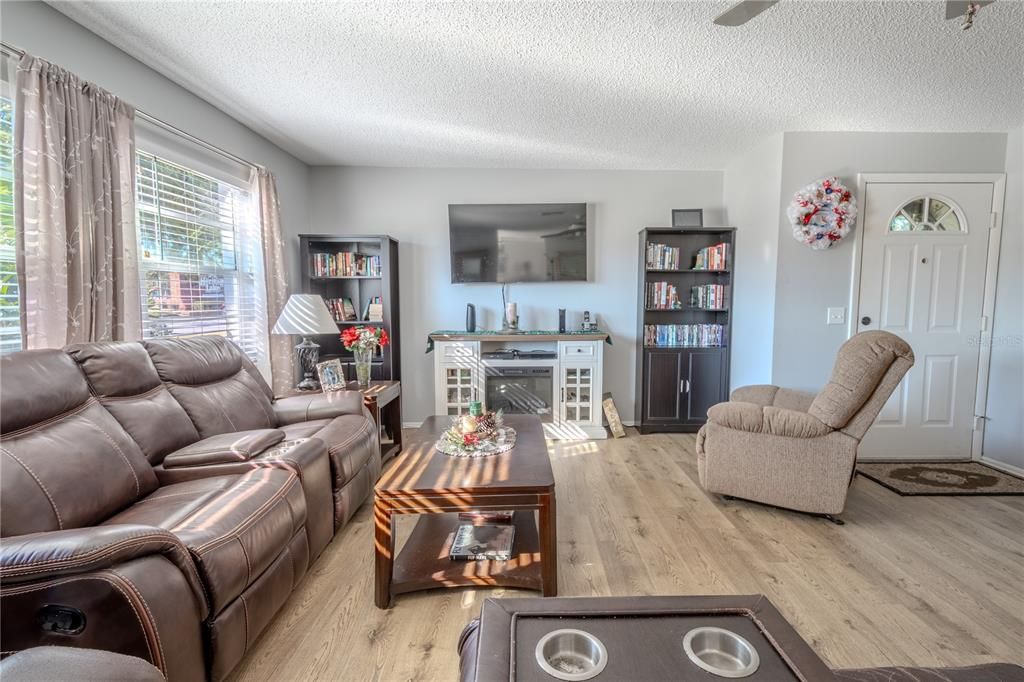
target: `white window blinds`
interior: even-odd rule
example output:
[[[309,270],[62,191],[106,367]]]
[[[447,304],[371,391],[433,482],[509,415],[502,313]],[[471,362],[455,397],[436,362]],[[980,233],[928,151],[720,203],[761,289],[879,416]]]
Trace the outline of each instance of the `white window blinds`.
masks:
[[[22,345],[19,304],[19,289],[16,271],[16,260],[14,214],[13,133],[14,111],[14,88],[17,64],[17,58],[4,54],[0,56],[0,354],[21,350]]]
[[[269,375],[267,313],[263,259],[255,189],[242,183],[230,183],[147,152],[141,145],[137,155],[136,202],[144,338],[217,334],[231,339],[249,355],[265,375]]]

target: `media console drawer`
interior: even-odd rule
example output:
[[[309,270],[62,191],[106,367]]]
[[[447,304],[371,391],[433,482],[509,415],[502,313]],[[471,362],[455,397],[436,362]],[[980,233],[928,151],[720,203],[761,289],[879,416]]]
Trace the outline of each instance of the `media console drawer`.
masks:
[[[561,356],[564,358],[594,358],[597,353],[596,342],[564,342],[559,344],[561,348]]]

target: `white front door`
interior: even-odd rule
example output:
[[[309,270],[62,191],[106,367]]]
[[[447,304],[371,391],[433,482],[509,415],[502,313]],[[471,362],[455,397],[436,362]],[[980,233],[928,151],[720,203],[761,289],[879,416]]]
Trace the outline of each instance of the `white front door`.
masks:
[[[915,354],[915,363],[882,410],[860,447],[861,458],[894,459],[971,459],[989,241],[992,233],[995,185],[991,182],[866,182],[864,195],[863,248],[855,326],[858,331],[879,329],[892,332],[907,341]]]

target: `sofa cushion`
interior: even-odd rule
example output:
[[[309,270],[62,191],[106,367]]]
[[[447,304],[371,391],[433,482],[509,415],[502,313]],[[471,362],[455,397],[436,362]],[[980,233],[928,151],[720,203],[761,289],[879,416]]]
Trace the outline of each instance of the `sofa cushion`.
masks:
[[[829,381],[807,409],[809,413],[835,429],[843,428],[873,394],[884,374],[898,357],[914,358],[909,345],[897,336],[883,331],[870,331],[855,335],[841,346]]]
[[[146,350],[141,343],[117,342],[74,344],[64,349],[78,364],[85,376],[92,392],[138,444],[150,463],[158,465],[166,454],[198,440],[200,436],[188,415],[171,395],[161,380]]]
[[[175,534],[190,551],[208,592],[212,614],[216,615],[258,578],[287,547],[295,534],[303,529],[306,516],[305,500],[296,473],[283,469],[264,467],[239,475],[220,476],[167,485],[120,513],[106,520],[105,524],[144,524],[166,529]]]
[[[829,426],[807,413],[770,406],[764,406],[751,403],[730,401],[712,406],[708,412],[708,418],[713,423],[733,429],[753,433],[762,433],[797,438],[812,438],[824,436],[833,431]]]
[[[372,419],[362,415],[344,415],[331,419],[325,419],[294,423],[280,427],[288,439],[316,437],[326,444],[331,465],[335,491],[339,489],[347,483],[363,468],[371,457],[379,456],[379,445],[376,435],[376,426]]]
[[[164,469],[201,466],[246,461],[281,442],[285,436],[284,432],[276,429],[258,429],[246,431],[221,434],[200,440],[172,453],[165,458],[163,464]]]
[[[84,376],[69,356],[57,349],[17,353],[4,357],[0,366],[0,407],[3,417],[2,443],[3,475],[0,479],[0,536],[92,526],[158,487],[156,476],[138,446],[111,415],[91,396]]]
[[[274,427],[276,422],[271,405],[269,390],[250,360],[230,340],[217,336],[204,336],[191,338],[168,338],[144,341],[144,345],[151,358],[160,378],[167,383],[170,392],[187,413],[202,439],[227,432]]]

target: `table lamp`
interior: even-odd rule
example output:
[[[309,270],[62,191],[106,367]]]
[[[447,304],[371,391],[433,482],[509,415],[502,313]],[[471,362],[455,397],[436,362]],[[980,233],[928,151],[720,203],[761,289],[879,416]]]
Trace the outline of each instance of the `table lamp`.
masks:
[[[304,378],[295,387],[300,390],[318,390],[320,386],[316,374],[316,368],[319,358],[319,345],[307,337],[311,335],[324,334],[338,334],[338,326],[321,296],[313,294],[292,294],[287,301],[271,332],[275,334],[300,335],[304,338],[295,348]]]

